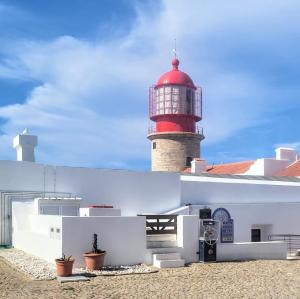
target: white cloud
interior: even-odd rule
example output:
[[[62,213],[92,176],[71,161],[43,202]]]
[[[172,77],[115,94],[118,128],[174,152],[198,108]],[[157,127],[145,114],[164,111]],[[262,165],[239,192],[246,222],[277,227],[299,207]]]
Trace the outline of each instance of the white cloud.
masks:
[[[41,83],[33,90],[24,103],[0,108],[0,116],[7,121],[0,127],[4,133],[2,143],[25,127],[29,128],[40,137],[39,156],[41,161],[61,164],[92,165],[111,167],[118,165],[130,168],[132,162],[150,160],[149,143],[146,138],[147,130],[147,89],[162,73],[170,68],[171,51],[174,36],[178,41],[181,65],[204,90],[204,123],[206,138],[205,143],[210,144],[222,141],[238,131],[257,124],[263,120],[262,116],[271,103],[281,102],[276,89],[267,85],[260,76],[246,69],[235,67],[226,61],[234,55],[247,59],[247,51],[256,53],[258,48],[264,52],[274,46],[273,59],[282,54],[277,34],[284,34],[290,32],[290,26],[283,21],[288,17],[291,24],[295,24],[299,5],[294,1],[247,1],[247,5],[242,1],[188,1],[169,1],[165,0],[159,11],[150,14],[143,9],[137,8],[138,16],[133,30],[121,38],[102,42],[95,42],[80,40],[67,35],[48,42],[34,41],[20,42],[18,46],[9,49],[4,62],[0,67],[0,78],[17,78],[23,80],[35,80]]]

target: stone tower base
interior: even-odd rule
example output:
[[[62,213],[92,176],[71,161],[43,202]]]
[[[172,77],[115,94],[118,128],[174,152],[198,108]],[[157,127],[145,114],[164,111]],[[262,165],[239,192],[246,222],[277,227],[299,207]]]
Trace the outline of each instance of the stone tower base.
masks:
[[[190,167],[190,162],[195,158],[200,158],[200,141],[204,139],[204,136],[201,134],[185,132],[164,132],[162,133],[154,133],[148,135],[148,139],[150,139],[152,143],[152,149],[151,153],[152,159],[152,171],[164,171],[179,172],[183,171],[186,167]]]

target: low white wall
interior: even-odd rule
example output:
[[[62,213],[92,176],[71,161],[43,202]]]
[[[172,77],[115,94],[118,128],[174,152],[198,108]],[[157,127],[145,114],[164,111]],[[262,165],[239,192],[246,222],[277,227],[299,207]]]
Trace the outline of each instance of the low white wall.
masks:
[[[234,242],[251,242],[251,228],[262,228],[261,234],[262,241],[268,241],[268,234],[300,234],[300,203],[274,203],[268,203],[262,204],[254,203],[240,204],[220,203],[204,205],[193,205],[190,209],[192,215],[199,215],[199,209],[206,206],[212,209],[212,213],[218,208],[226,208],[234,221]]]
[[[124,265],[141,263],[149,260],[149,253],[146,248],[146,222],[145,217],[121,217],[108,216],[104,217],[62,217],[62,224],[63,246],[63,253],[67,255],[72,255],[75,259],[75,267],[84,267],[84,259],[82,255],[84,253],[92,250],[93,236],[95,232],[98,236],[98,247],[103,250],[107,251],[105,262],[106,265]]]
[[[41,258],[49,262],[54,263],[54,260],[62,256],[62,240],[54,239],[32,232],[17,232],[13,234],[13,247],[21,250],[28,253]]]
[[[56,258],[61,257],[62,253],[62,241],[61,236],[62,218],[58,216],[35,215],[31,214],[33,210],[33,202],[13,202],[12,209],[12,225],[13,229],[12,240],[12,245],[16,248],[41,258],[53,263]],[[53,232],[51,232],[51,228],[53,228]]]
[[[80,208],[80,215],[81,217],[92,216],[121,216],[121,209],[111,208]]]
[[[177,238],[178,246],[182,248],[181,253],[181,257],[184,258],[187,263],[193,262],[197,262],[199,260],[199,256],[197,253],[199,250],[199,217],[191,215],[192,216],[181,215],[177,217]]]
[[[286,259],[287,253],[287,243],[279,241],[275,241],[273,242],[248,242],[242,243],[220,244],[217,245],[217,260],[220,261],[249,260],[256,259]]]
[[[282,170],[287,167],[292,163],[295,161],[285,160],[278,160],[274,158],[264,158],[262,159],[257,159],[254,163],[254,164],[250,166],[249,170],[244,174],[249,175],[254,175],[271,176],[275,176]]]
[[[180,207],[169,211],[163,214],[170,215],[174,214],[179,215],[190,215],[190,206],[182,206],[184,207]]]

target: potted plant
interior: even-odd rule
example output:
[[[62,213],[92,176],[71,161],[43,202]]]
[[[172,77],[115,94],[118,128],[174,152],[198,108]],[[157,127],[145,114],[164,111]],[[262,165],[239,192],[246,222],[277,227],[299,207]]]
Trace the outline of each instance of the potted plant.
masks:
[[[99,249],[98,250],[97,238],[97,234],[94,234],[93,237],[94,238],[93,243],[93,250],[90,252],[85,253],[82,255],[86,258],[85,259],[86,268],[90,270],[99,270],[103,267],[104,261],[104,257],[106,253],[107,252]]]
[[[65,254],[63,254],[61,258],[55,259],[56,264],[56,268],[57,276],[63,276],[61,277],[71,276],[72,274],[72,270],[75,259],[70,256],[66,258]]]

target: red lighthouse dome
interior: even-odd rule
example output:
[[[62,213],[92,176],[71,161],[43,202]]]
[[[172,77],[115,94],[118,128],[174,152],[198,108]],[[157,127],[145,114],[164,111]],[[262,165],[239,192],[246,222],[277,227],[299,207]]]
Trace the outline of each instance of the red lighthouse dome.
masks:
[[[186,73],[179,70],[178,68],[179,64],[179,60],[176,58],[172,60],[172,64],[173,68],[172,70],[162,75],[158,81],[155,86],[156,88],[163,85],[180,85],[188,87],[193,89],[197,89],[196,88],[191,78]]]
[[[196,122],[200,121],[202,117],[201,110],[201,89],[196,87],[189,75],[183,72],[178,69],[179,64],[179,60],[176,58],[172,60],[173,69],[162,75],[154,86],[150,90],[149,109],[150,107],[150,119],[155,122],[156,132],[187,132],[196,133]]]
[[[197,127],[196,123],[202,119],[202,93],[200,87],[196,87],[189,75],[179,70],[179,61],[176,57],[172,62],[173,69],[167,72],[161,76],[155,85],[150,87],[149,94],[149,117],[151,121],[148,137],[152,143],[152,170],[157,171],[181,171],[190,166],[193,159],[200,157],[200,141],[204,139],[203,132]]]

